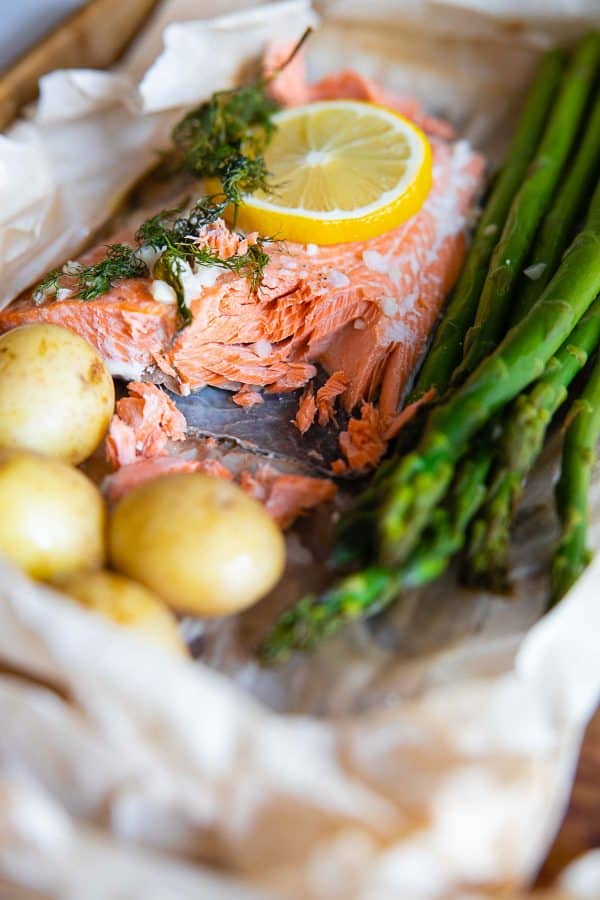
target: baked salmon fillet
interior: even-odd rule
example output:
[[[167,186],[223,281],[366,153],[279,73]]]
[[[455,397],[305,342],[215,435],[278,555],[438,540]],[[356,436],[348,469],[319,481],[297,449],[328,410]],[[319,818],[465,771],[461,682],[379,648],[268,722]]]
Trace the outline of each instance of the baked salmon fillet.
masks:
[[[337,470],[375,465],[391,435],[404,391],[424,352],[445,299],[460,270],[465,250],[465,226],[482,182],[483,160],[465,141],[453,141],[449,125],[426,116],[416,102],[394,98],[356,73],[341,73],[309,87],[292,71],[282,83],[275,82],[281,101],[349,97],[393,104],[428,131],[433,153],[433,185],[423,207],[415,216],[394,230],[367,241],[318,247],[282,241],[265,246],[270,257],[260,289],[252,293],[246,278],[221,268],[204,270],[190,279],[185,291],[192,323],[179,330],[175,303],[163,297],[150,277],[117,282],[107,294],[86,302],[63,293],[36,304],[31,295],[20,298],[0,314],[0,333],[29,322],[48,321],[76,331],[96,348],[113,374],[127,380],[161,382],[182,395],[209,385],[235,391],[234,401],[244,408],[261,402],[263,391],[278,393],[304,389],[297,422],[302,431],[335,422],[335,403],[357,416],[340,438],[341,458]],[[226,257],[243,251],[257,236],[233,234],[222,220],[206,227],[198,240]],[[320,367],[334,379],[313,396],[311,383]],[[364,450],[366,434],[371,435],[371,451]],[[93,258],[105,251],[98,247]]]

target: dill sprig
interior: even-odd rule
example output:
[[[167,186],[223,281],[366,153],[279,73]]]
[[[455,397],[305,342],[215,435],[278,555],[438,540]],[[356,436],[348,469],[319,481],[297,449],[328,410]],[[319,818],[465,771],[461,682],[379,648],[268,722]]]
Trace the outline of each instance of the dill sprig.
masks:
[[[223,192],[231,203],[240,204],[243,194],[266,188],[268,173],[263,153],[275,129],[271,116],[279,109],[279,104],[265,92],[264,79],[253,84],[232,90],[215,92],[210,99],[188,113],[173,129],[172,138],[174,149],[170,162],[171,171],[186,171],[198,178],[210,177],[219,178]]]
[[[48,296],[57,293],[60,288],[64,286],[70,289],[73,296],[87,301],[107,293],[116,281],[126,278],[144,277],[148,275],[148,268],[143,259],[136,254],[136,249],[129,246],[117,243],[108,245],[106,257],[97,263],[87,266],[78,262],[70,261],[61,268],[53,270],[37,285],[33,295],[34,302],[40,303]]]
[[[222,195],[214,195],[199,199],[184,217],[181,207],[163,210],[145,221],[136,232],[135,239],[138,244],[160,251],[167,247],[169,241],[181,241],[190,236],[196,237],[205,226],[212,224],[223,215],[228,204],[228,200]]]
[[[45,275],[36,286],[33,292],[32,297],[34,303],[40,304],[46,299],[57,294],[62,280],[65,274],[62,267],[52,270]]]
[[[107,254],[104,260],[90,266],[77,265],[76,277],[77,281],[77,293],[80,298],[85,301],[107,293],[115,282],[121,279],[143,277],[148,274],[148,269],[145,263],[130,246],[119,244],[110,244],[107,249]]]
[[[70,262],[61,268],[52,271],[39,283],[33,295],[34,302],[40,303],[49,296],[56,295],[61,286],[70,289],[72,298],[91,300],[107,293],[118,280],[140,277],[151,277],[167,281],[175,290],[180,318],[183,324],[189,324],[192,315],[185,301],[182,278],[186,268],[217,266],[245,277],[248,281],[251,292],[256,293],[261,286],[265,267],[270,259],[263,247],[268,239],[260,238],[243,253],[223,259],[216,250],[198,242],[198,238],[205,226],[215,222],[222,214],[229,201],[224,196],[201,198],[184,216],[181,209],[165,210],[145,221],[135,234],[135,246],[112,244],[108,246],[106,258],[88,267],[78,262]],[[150,269],[145,259],[145,249],[154,250],[156,260]]]
[[[294,47],[287,59],[268,76],[259,78],[249,85],[214,93],[209,99],[187,113],[172,131],[173,150],[169,167],[171,171],[187,171],[195,177],[219,178],[225,197],[236,206],[242,201],[242,195],[268,189],[268,172],[263,154],[275,130],[273,116],[281,106],[268,92],[268,86],[295,57],[311,32],[309,27]]]
[[[185,301],[181,277],[186,265],[192,268],[217,266],[247,278],[251,292],[256,293],[261,286],[265,267],[270,259],[263,246],[269,240],[261,237],[242,254],[235,254],[227,258],[220,257],[217,251],[196,241],[202,228],[218,219],[229,202],[223,196],[201,199],[184,217],[179,210],[164,211],[146,221],[137,232],[136,239],[140,245],[152,248],[161,254],[153,268],[153,276],[165,281],[173,287],[177,296],[179,313],[185,325],[192,319]]]

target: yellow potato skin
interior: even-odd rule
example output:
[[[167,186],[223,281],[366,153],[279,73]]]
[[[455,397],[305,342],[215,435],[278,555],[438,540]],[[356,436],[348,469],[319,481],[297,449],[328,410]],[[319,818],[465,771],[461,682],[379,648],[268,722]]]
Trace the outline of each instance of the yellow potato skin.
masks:
[[[178,631],[176,619],[168,608],[158,597],[145,587],[120,574],[104,570],[75,575],[59,585],[61,589],[80,604],[93,612],[98,613],[125,627],[138,631],[154,643],[181,655],[186,654],[187,651]]]
[[[96,486],[78,470],[58,460],[26,451],[0,450],[0,553],[33,577],[42,580],[53,580],[76,572],[101,566],[105,557],[105,539],[106,517],[104,501]]]
[[[285,547],[282,534],[260,505],[232,483],[197,473],[178,473],[164,476],[140,485],[125,496],[116,506],[109,523],[109,556],[114,567],[148,586],[175,609],[200,616],[222,616],[246,608],[266,594],[281,577],[285,560]]]
[[[113,380],[105,365],[90,344],[72,331],[49,323],[39,323],[19,327],[0,336],[0,448],[22,448],[37,451],[76,464],[90,456],[99,444],[107,429],[113,412],[115,399]]]

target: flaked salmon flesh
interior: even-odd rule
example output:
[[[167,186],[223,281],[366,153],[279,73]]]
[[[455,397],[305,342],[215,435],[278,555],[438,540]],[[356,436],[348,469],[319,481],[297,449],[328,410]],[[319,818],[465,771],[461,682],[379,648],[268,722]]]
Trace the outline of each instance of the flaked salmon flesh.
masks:
[[[420,212],[396,229],[367,241],[322,247],[284,242],[268,245],[269,260],[260,290],[253,294],[243,276],[220,269],[198,280],[189,304],[193,322],[179,331],[175,304],[161,300],[150,277],[121,281],[102,297],[86,302],[68,297],[34,304],[30,296],[19,299],[0,314],[0,333],[29,322],[50,321],[78,332],[96,348],[114,374],[137,382],[162,381],[182,394],[210,385],[235,391],[234,401],[243,408],[261,402],[261,391],[282,392],[304,388],[296,422],[302,431],[334,422],[337,398],[354,416],[340,440],[342,459],[337,468],[365,469],[377,463],[394,428],[401,400],[463,261],[465,246],[465,224],[482,182],[484,160],[464,141],[452,141],[450,125],[426,116],[417,102],[393,97],[377,85],[352,71],[330,76],[315,85],[307,85],[303,75],[290,66],[274,83],[280,100],[295,103],[326,97],[352,97],[393,105],[428,131],[433,151],[433,186]],[[224,256],[243,251],[257,236],[235,234],[220,220],[200,234],[199,242],[216,249]],[[318,392],[310,385],[320,365],[332,378]],[[129,422],[120,418],[121,440]]]
[[[118,400],[105,442],[107,461],[115,468],[134,463],[141,459],[151,459],[167,455],[169,443],[185,440],[186,434],[186,422],[184,417],[177,409],[166,393],[150,383],[131,382],[128,386],[128,396]]]

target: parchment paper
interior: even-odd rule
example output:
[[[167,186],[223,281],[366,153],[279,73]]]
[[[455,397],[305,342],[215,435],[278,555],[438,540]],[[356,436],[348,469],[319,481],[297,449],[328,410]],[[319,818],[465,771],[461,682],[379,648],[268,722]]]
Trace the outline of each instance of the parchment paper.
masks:
[[[200,662],[175,660],[0,563],[0,660],[21,672],[0,677],[0,873],[16,883],[64,898],[283,897],[305,900],[372,900],[487,896],[503,887],[523,888],[548,847],[566,801],[581,737],[600,693],[600,605],[597,600],[600,560],[593,563],[563,604],[538,622],[545,596],[543,570],[556,530],[549,503],[557,446],[551,446],[529,490],[514,546],[515,600],[458,592],[451,577],[425,592],[408,596],[387,618],[351,630],[312,655],[273,672],[259,671],[248,650],[284,598],[274,595],[245,617],[198,628],[204,650]],[[0,141],[0,281],[6,302],[51,265],[71,256],[111,211],[123,192],[151,162],[180,108],[233,81],[238,71],[260,52],[268,36],[295,37],[314,16],[303,2],[282,3],[208,23],[188,21],[241,4],[168,2],[116,73],[61,72],[46,77],[34,116]],[[595,0],[504,3],[382,0],[370,4],[347,1],[320,4],[323,21],[309,51],[314,74],[351,65],[423,100],[430,111],[442,111],[495,162],[539,50],[556,38],[569,41],[600,14]],[[298,581],[311,577],[319,535],[306,528],[289,539],[290,566]],[[598,858],[591,856],[569,876],[568,896],[584,896],[598,886]],[[600,498],[596,479],[592,538],[600,546]]]

